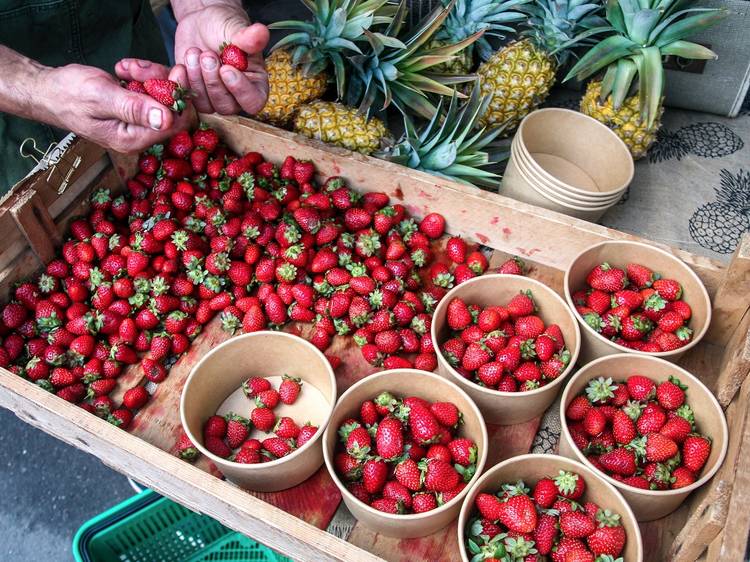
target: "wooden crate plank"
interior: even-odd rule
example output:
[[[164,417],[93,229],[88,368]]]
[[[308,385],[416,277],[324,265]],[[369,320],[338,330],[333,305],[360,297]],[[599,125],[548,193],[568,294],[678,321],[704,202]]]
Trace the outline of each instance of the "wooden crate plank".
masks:
[[[96,456],[113,469],[124,473],[145,485],[193,510],[213,517],[226,526],[243,533],[296,560],[305,561],[329,560],[374,562],[380,559],[297,518],[157,448],[134,435],[127,433],[71,404],[64,401],[4,369],[0,369],[0,406],[12,411],[23,420],[69,444]]]
[[[668,557],[676,562],[692,562],[702,555],[706,548],[717,536],[725,524],[729,506],[729,502],[732,486],[722,479],[707,497],[697,506],[671,546]]]
[[[711,325],[706,335],[708,340],[721,345],[726,345],[750,307],[748,300],[750,293],[750,233],[745,233],[740,240],[725,275],[722,280],[713,299],[713,316]]]
[[[50,262],[55,254],[55,248],[61,244],[61,236],[57,229],[55,224],[47,209],[43,204],[40,196],[36,190],[28,188],[18,199],[10,209],[10,213],[14,219],[19,230],[25,238],[29,246],[42,263]]]

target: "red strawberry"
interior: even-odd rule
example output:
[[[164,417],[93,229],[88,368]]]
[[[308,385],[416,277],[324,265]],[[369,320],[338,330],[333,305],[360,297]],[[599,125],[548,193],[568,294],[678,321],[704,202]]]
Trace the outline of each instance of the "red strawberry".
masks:
[[[230,448],[235,449],[241,446],[247,438],[249,434],[248,426],[249,422],[246,418],[233,413],[230,413],[225,416],[227,423],[226,440]]]
[[[124,406],[132,410],[136,410],[141,408],[148,402],[150,395],[143,386],[136,386],[129,389],[124,393],[122,401]],[[110,381],[114,379],[106,379]]]
[[[131,411],[123,407],[115,410],[108,416],[107,421],[118,427],[125,430],[129,427],[133,419],[133,415]]]
[[[297,439],[297,447],[300,448],[311,439],[317,433],[318,427],[308,424],[301,426]]]
[[[431,239],[436,239],[441,237],[445,230],[445,219],[442,215],[435,213],[430,213],[421,220],[419,224],[419,231]]]
[[[585,483],[582,477],[575,473],[561,470],[554,480],[554,482],[557,488],[559,495],[567,499],[576,500],[580,499],[585,490]]]
[[[183,432],[180,437],[177,444],[177,455],[184,460],[192,460],[196,458],[198,454],[198,450],[187,435]]]
[[[422,479],[422,474],[416,462],[412,458],[408,458],[398,463],[395,467],[394,474],[397,481],[411,491],[417,491],[422,489],[423,482]]]
[[[674,410],[678,408],[684,403],[685,399],[684,385],[677,378],[670,376],[668,380],[661,383],[656,387],[656,398],[661,406],[668,410]]]
[[[459,237],[451,237],[446,244],[446,254],[449,259],[455,263],[460,264],[464,262],[466,257],[467,246],[464,240]]]
[[[632,419],[622,410],[615,410],[612,420],[612,430],[615,441],[623,445],[629,443],[637,436],[636,427]]]
[[[505,503],[501,504],[500,515],[499,521],[507,527],[511,531],[524,534],[531,533],[535,530],[537,523],[537,514],[533,503],[529,496],[521,494],[510,497]]]
[[[368,459],[364,464],[362,468],[362,481],[367,492],[373,494],[380,492],[385,484],[387,476],[388,468],[387,464],[382,460],[375,458],[373,459]]]
[[[656,387],[655,383],[650,379],[644,376],[638,375],[633,375],[627,378],[626,383],[630,396],[636,400],[647,400],[652,397]]]
[[[581,511],[570,511],[561,514],[560,519],[560,529],[565,536],[575,538],[583,538],[592,534],[596,530],[596,525],[590,515]]]
[[[271,409],[262,407],[252,409],[250,417],[252,422],[257,429],[266,433],[271,432],[276,422],[276,417]]]
[[[382,497],[371,502],[370,506],[375,509],[382,512],[394,514],[399,514],[404,512],[403,503],[394,498],[390,498]],[[365,484],[365,489],[367,489],[367,484]]]
[[[244,73],[248,68],[248,55],[240,48],[238,46],[231,43],[225,43],[220,46],[221,63],[225,65],[229,65],[234,67]]]
[[[378,424],[375,438],[376,450],[379,456],[385,459],[392,459],[402,454],[404,445],[403,434],[403,429],[401,423],[398,419],[391,417],[387,417]]]
[[[670,416],[658,432],[679,444],[683,443],[692,430],[691,422],[679,415],[675,415],[671,417]]]
[[[504,510],[503,508],[504,504],[494,495],[486,493],[479,493],[475,500],[475,504],[482,517],[491,521],[496,521],[501,519]]]
[[[163,79],[148,79],[143,82],[143,88],[150,96],[163,105],[167,106],[173,111],[180,113],[185,109],[186,103],[183,98],[188,92],[183,89],[174,81]]]
[[[558,535],[557,518],[549,514],[539,514],[537,525],[534,531],[534,540],[537,551],[541,555],[546,555],[550,554],[554,545]]]
[[[209,436],[223,439],[227,431],[227,425],[226,421],[222,416],[214,415],[207,419],[203,426],[203,431],[204,437]]]
[[[711,451],[711,443],[707,438],[699,435],[690,435],[684,441],[682,445],[682,463],[686,468],[696,474],[700,473],[707,461]]]
[[[274,409],[278,404],[280,400],[280,395],[278,391],[271,388],[272,389],[265,390],[258,393],[255,398],[255,403],[258,408],[263,408]]]
[[[636,470],[636,460],[635,453],[629,449],[621,448],[617,448],[603,454],[599,458],[599,463],[608,471],[623,476],[630,476],[634,474]]]
[[[414,513],[423,513],[438,508],[438,503],[434,494],[424,492],[413,495],[412,509]]]
[[[288,405],[293,404],[299,395],[302,384],[300,378],[292,377],[288,375],[283,375],[281,383],[278,390],[281,402]]]
[[[653,288],[659,295],[661,297],[667,301],[676,301],[680,299],[682,295],[682,287],[678,281],[671,279],[658,279],[651,284]]]
[[[599,556],[608,555],[614,558],[619,556],[624,548],[626,541],[626,532],[620,521],[620,516],[607,510],[599,510],[596,515],[598,527],[587,539],[588,545],[594,555]]]
[[[426,459],[419,464],[420,468],[424,473],[424,485],[427,490],[439,492],[447,492],[455,488],[458,484],[460,480],[460,475],[450,464],[440,460],[434,459]]]

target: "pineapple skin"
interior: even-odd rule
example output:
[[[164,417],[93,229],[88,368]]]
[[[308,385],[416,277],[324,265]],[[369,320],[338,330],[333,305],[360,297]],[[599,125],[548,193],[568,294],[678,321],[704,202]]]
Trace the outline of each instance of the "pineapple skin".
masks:
[[[656,141],[656,134],[661,125],[661,116],[664,109],[660,106],[659,113],[652,126],[648,127],[645,121],[641,118],[639,106],[639,99],[637,94],[626,98],[619,109],[614,109],[611,95],[602,103],[600,99],[601,87],[601,81],[590,81],[580,104],[581,112],[597,120],[613,130],[628,147],[634,160],[638,160],[646,155],[650,146]]]
[[[326,91],[329,77],[324,73],[309,77],[305,76],[301,69],[293,67],[290,53],[283,50],[276,50],[266,60],[269,83],[269,94],[266,104],[256,117],[260,120],[279,126],[287,126],[301,105],[322,97]]]
[[[486,112],[480,121],[480,126],[495,127],[508,122],[507,134],[511,133],[526,115],[537,108],[546,98],[555,80],[556,63],[553,58],[544,51],[537,48],[530,39],[510,43],[495,53],[478,68],[479,85],[482,95],[491,96],[492,100]]]
[[[436,65],[430,68],[430,72],[452,75],[461,75],[470,73],[474,65],[474,53],[471,45],[454,55],[454,60]],[[442,47],[450,44],[449,42],[438,40],[432,40],[429,47]]]
[[[370,154],[380,148],[383,140],[388,134],[386,127],[380,119],[372,117],[368,120],[355,109],[338,103],[318,100],[300,107],[294,121],[294,131],[309,137],[365,154]]]

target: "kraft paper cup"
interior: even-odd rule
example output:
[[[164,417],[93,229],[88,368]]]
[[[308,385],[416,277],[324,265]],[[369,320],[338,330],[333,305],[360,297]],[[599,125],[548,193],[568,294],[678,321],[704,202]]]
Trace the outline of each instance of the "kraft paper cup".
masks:
[[[526,172],[521,166],[512,152],[502,179],[502,194],[508,197],[560,213],[591,222],[597,222],[608,209],[616,204],[616,201],[597,208],[589,208],[574,204],[566,203],[549,193],[542,190],[537,179],[528,176]]]
[[[487,430],[479,410],[469,396],[455,384],[433,373],[412,369],[393,369],[370,375],[351,386],[339,399],[323,437],[324,456],[326,465],[343,498],[347,507],[360,522],[380,534],[398,538],[413,538],[431,534],[450,524],[457,517],[470,485],[478,479],[486,462],[488,442]],[[452,401],[463,415],[463,422],[459,428],[458,435],[472,439],[477,445],[478,449],[475,476],[455,498],[433,510],[425,513],[397,515],[378,511],[356,498],[347,488],[336,473],[333,460],[337,441],[339,425],[348,418],[358,416],[362,402],[374,398],[383,391],[388,391],[399,397],[416,396],[429,401]]]
[[[574,312],[576,319],[581,326],[582,338],[581,358],[584,363],[599,357],[619,353],[643,354],[675,361],[700,341],[707,331],[711,321],[711,303],[705,287],[696,274],[683,262],[668,252],[643,243],[631,241],[605,241],[587,248],[574,258],[564,275],[564,293],[570,307],[575,312],[575,305],[572,298],[573,293],[586,287],[585,279],[589,272],[596,266],[604,262],[616,267],[625,268],[628,263],[640,263],[667,278],[673,278],[681,284],[683,289],[683,300],[689,304],[692,310],[692,317],[688,325],[694,331],[692,340],[681,348],[672,351],[645,353],[630,349],[613,342],[598,333],[585,322],[579,313]]]
[[[626,544],[621,556],[624,562],[643,562],[643,548],[640,530],[633,513],[620,492],[602,478],[594,471],[580,463],[557,455],[537,454],[526,454],[503,461],[490,469],[472,486],[464,501],[458,521],[458,542],[463,562],[469,562],[472,558],[465,545],[466,537],[466,527],[475,510],[474,505],[476,497],[481,493],[494,494],[500,489],[500,485],[507,482],[514,483],[521,479],[530,489],[542,478],[556,476],[560,470],[572,471],[583,477],[586,487],[580,502],[592,501],[604,509],[608,509],[619,514],[627,537]]]
[[[574,194],[608,196],[625,189],[633,179],[634,165],[629,151],[621,139],[606,126],[594,119],[579,112],[560,108],[545,108],[530,113],[520,124],[517,135],[519,150],[535,163],[540,176]]]
[[[580,344],[580,330],[570,310],[560,296],[541,282],[522,276],[499,274],[490,274],[474,278],[462,283],[448,292],[438,305],[433,315],[431,334],[438,358],[438,373],[456,383],[475,401],[488,423],[506,425],[521,423],[541,415],[550,406],[561,389],[563,382],[577,361]],[[548,324],[554,323],[560,326],[571,356],[569,365],[559,377],[546,385],[527,392],[506,392],[487,388],[465,378],[454,369],[438,349],[448,338],[450,330],[447,324],[446,313],[448,304],[453,298],[460,297],[468,303],[482,306],[501,305],[506,303],[521,290],[532,290],[533,297],[539,309],[538,315]]]
[[[618,354],[600,358],[580,369],[570,380],[563,393],[560,406],[560,416],[562,428],[559,449],[561,455],[578,460],[597,473],[600,477],[620,491],[630,505],[638,521],[650,521],[666,516],[678,508],[691,492],[701,487],[713,477],[725,459],[728,445],[728,427],[723,411],[715,397],[699,379],[680,367],[662,359],[640,355]],[[659,383],[668,380],[670,376],[677,377],[687,388],[687,401],[694,411],[696,426],[699,432],[710,437],[712,441],[711,453],[699,478],[691,485],[684,488],[669,490],[644,490],[621,483],[596,468],[574,444],[565,416],[565,411],[572,400],[583,391],[590,380],[599,377],[610,377],[615,381],[623,381],[632,374],[641,374]]]
[[[193,368],[184,387],[180,404],[181,421],[188,436],[198,449],[211,460],[228,479],[246,489],[265,492],[283,490],[297,485],[313,475],[323,463],[322,436],[329,420],[336,400],[337,390],[334,372],[324,355],[310,343],[299,337],[282,332],[262,331],[237,336],[219,345],[204,356]],[[296,403],[288,407],[289,414],[281,412],[282,406],[277,407],[277,415],[291,415],[299,424],[311,419],[320,419],[319,429],[309,441],[288,456],[269,462],[257,464],[238,464],[210,453],[203,444],[202,427],[205,420],[216,413],[228,398],[239,389],[249,376],[278,377],[285,373],[302,379],[302,391]],[[248,418],[254,404],[247,399],[247,411],[234,411]]]

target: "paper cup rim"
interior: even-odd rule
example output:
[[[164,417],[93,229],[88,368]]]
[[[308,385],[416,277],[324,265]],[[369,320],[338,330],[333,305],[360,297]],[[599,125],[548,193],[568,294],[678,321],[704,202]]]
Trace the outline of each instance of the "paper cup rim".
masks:
[[[180,400],[180,419],[183,429],[194,445],[203,454],[213,462],[218,465],[226,463],[249,472],[259,472],[269,467],[274,468],[295,457],[299,453],[308,449],[317,441],[321,439],[324,432],[320,428],[327,428],[336,404],[337,388],[335,373],[333,369],[323,353],[308,341],[296,335],[278,331],[263,330],[234,336],[218,345],[203,356],[192,368],[185,382]],[[237,343],[241,339],[251,339],[255,337],[268,336],[282,337],[303,345],[314,351],[318,358],[322,360],[330,379],[332,392],[332,399],[325,419],[311,439],[288,455],[268,462],[251,464],[237,463],[228,459],[220,457],[212,453],[203,445],[202,440],[196,439],[186,422],[185,411],[185,396],[191,381],[205,361],[222,351],[231,344]]]
[[[359,506],[371,515],[395,522],[402,521],[418,521],[424,519],[428,519],[437,514],[448,510],[464,500],[473,483],[480,478],[486,464],[489,439],[485,421],[477,405],[469,395],[455,383],[434,373],[411,368],[399,368],[381,371],[367,376],[361,379],[348,388],[338,399],[335,409],[358,388],[377,379],[386,379],[395,375],[407,374],[411,376],[423,376],[431,379],[437,384],[446,384],[465,399],[470,406],[472,413],[478,418],[483,443],[477,460],[475,473],[464,488],[451,500],[433,510],[416,514],[392,514],[377,510],[354,496],[342,482],[335,470],[332,455],[327,445],[329,432],[332,426],[328,424],[323,434],[323,452],[324,462],[334,482],[342,495]]]
[[[659,248],[635,241],[623,240],[606,240],[585,248],[575,256],[565,271],[563,281],[563,288],[566,300],[576,319],[586,333],[595,336],[598,340],[623,353],[641,355],[658,358],[669,357],[684,353],[696,345],[705,335],[711,323],[712,317],[712,310],[710,298],[704,284],[693,270],[681,260],[669,252]],[[699,331],[695,331],[692,340],[685,345],[675,350],[655,352],[646,352],[625,347],[606,338],[594,330],[586,323],[578,312],[572,299],[572,289],[570,285],[570,273],[572,266],[586,253],[597,248],[617,244],[625,244],[642,248],[648,251],[656,252],[670,259],[675,263],[700,286],[702,295],[706,305],[707,314],[704,324]]]
[[[597,358],[587,364],[572,375],[561,396],[559,411],[561,423],[561,436],[567,439],[571,444],[578,461],[597,473],[600,477],[615,487],[622,488],[628,492],[646,497],[658,498],[679,495],[686,495],[702,486],[716,474],[725,460],[728,449],[729,435],[728,426],[724,412],[715,396],[698,377],[676,364],[658,357],[651,357],[644,355],[645,359],[676,369],[681,376],[696,384],[708,395],[711,405],[720,413],[722,445],[717,462],[698,479],[687,487],[665,490],[644,490],[616,480],[594,466],[575,445],[570,434],[565,413],[573,382],[588,375],[599,364],[609,361],[632,358],[632,354],[620,353]],[[710,436],[715,443],[715,436]]]
[[[464,282],[450,290],[441,300],[433,315],[433,321],[431,325],[431,337],[435,346],[438,362],[445,366],[452,377],[468,384],[475,391],[480,391],[488,396],[497,397],[522,398],[538,395],[549,391],[562,383],[569,375],[578,359],[582,342],[580,329],[575,318],[573,323],[577,341],[576,350],[569,349],[571,357],[567,367],[559,376],[547,385],[528,391],[511,392],[492,389],[482,386],[473,381],[462,376],[447,362],[440,352],[434,319],[435,314],[443,302],[446,308],[450,297],[458,289],[483,280],[506,278],[522,279],[542,288],[556,297],[567,311],[571,313],[567,304],[559,294],[540,281],[527,277],[519,275],[494,273],[475,277]]]

